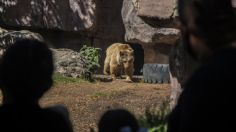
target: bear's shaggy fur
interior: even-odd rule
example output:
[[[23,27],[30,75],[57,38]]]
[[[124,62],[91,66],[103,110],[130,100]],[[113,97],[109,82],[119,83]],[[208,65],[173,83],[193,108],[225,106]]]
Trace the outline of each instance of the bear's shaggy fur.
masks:
[[[113,44],[107,48],[106,53],[106,58],[104,64],[104,74],[108,75],[109,73],[115,81],[116,77],[121,76],[123,69],[125,73],[127,76],[125,81],[132,82],[132,77],[134,70],[134,53],[133,49],[127,44],[115,43]]]

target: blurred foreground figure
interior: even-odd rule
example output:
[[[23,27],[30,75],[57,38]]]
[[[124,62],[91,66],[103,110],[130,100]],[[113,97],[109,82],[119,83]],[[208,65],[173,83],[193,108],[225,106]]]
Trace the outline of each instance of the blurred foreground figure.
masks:
[[[138,122],[137,121],[135,117],[129,112],[125,110],[121,109],[118,109],[114,110],[109,110],[106,112],[104,114],[101,118],[98,125],[99,132],[147,132],[146,129],[139,128]]]
[[[2,91],[3,95],[3,103],[0,107],[0,132],[7,132],[72,132],[72,129],[66,108],[60,106],[56,106],[48,108],[41,108],[39,104],[39,100],[46,91],[49,90],[52,85],[53,64],[52,53],[49,49],[44,43],[34,40],[21,40],[10,46],[4,53],[1,59],[0,64],[0,87]]]
[[[201,63],[201,65],[190,78],[185,85],[177,105],[169,116],[168,125],[168,132],[223,132],[231,132],[236,131],[235,123],[236,119],[235,104],[236,95],[235,97],[236,77],[235,79],[236,71],[236,18],[231,4],[231,0],[178,0],[179,15],[181,24],[182,39],[186,49],[192,57]]]

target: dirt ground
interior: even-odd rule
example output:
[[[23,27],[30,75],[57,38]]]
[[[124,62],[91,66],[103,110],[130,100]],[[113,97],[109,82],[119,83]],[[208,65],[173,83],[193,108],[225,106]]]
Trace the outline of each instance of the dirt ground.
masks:
[[[169,96],[170,86],[169,84],[156,84],[134,83],[128,83],[123,80],[119,80],[112,82],[102,82],[90,83],[86,82],[78,83],[59,83],[55,84],[53,88],[47,93],[43,97],[40,102],[43,107],[50,106],[57,104],[63,104],[69,109],[71,121],[73,122],[74,130],[76,132],[89,132],[91,127],[96,129],[96,127],[99,119],[104,112],[109,109],[116,108],[123,108],[127,109],[132,112],[138,117],[141,115],[144,115],[145,109],[148,108],[158,109],[161,103]]]

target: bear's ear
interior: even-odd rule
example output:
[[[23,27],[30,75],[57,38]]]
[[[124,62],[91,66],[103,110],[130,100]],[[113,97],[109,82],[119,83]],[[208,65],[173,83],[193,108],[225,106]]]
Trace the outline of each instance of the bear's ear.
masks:
[[[130,47],[128,46],[130,45],[126,44],[125,47],[127,49]]]
[[[128,50],[130,54],[133,54],[134,52],[134,50],[130,48],[128,49],[130,50]]]

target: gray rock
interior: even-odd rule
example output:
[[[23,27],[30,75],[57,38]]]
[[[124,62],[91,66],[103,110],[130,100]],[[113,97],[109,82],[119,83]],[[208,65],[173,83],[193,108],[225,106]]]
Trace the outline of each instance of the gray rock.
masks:
[[[139,0],[138,5],[138,14],[139,16],[156,18],[163,19],[170,19],[176,16],[175,12],[176,4],[176,0]]]
[[[79,52],[68,49],[50,49],[52,50],[54,55],[55,73],[61,74],[65,76],[77,78],[77,77],[81,77],[88,72],[88,68],[87,70],[86,65],[88,64],[86,60],[81,56]]]
[[[20,27],[46,28],[51,29],[58,29],[66,31],[78,31],[91,30],[95,27],[96,12],[95,14],[96,7],[95,0],[0,0],[0,17],[1,23],[7,26]]]
[[[67,76],[77,78],[75,77],[80,77],[83,75],[84,75],[89,72],[88,68],[85,66],[89,63],[79,54],[81,53],[68,49],[51,49],[54,55],[55,67],[55,73],[58,73]],[[35,39],[40,41],[44,41],[43,37],[40,34],[28,31],[27,30],[15,31],[6,30],[2,28],[0,28],[0,55],[2,55],[7,47],[13,44],[18,40],[25,39]]]
[[[142,18],[138,16],[138,10],[139,8],[142,9],[141,7],[137,8],[137,6],[141,6],[142,5],[137,5],[138,1],[136,0],[130,1],[132,0],[124,0],[123,5],[122,12],[122,16],[126,32],[125,35],[125,40],[128,42],[132,43],[149,44],[163,43],[168,44],[173,44],[179,37],[179,30],[175,29],[176,28],[163,27],[155,28],[146,23],[145,22]],[[157,3],[160,1],[154,1]],[[141,13],[144,11],[140,11]]]
[[[35,39],[41,41],[43,41],[43,37],[40,34],[32,32],[25,30],[18,31],[6,30],[0,27],[0,55],[2,55],[6,48],[11,45],[15,43],[17,41],[23,39]]]

